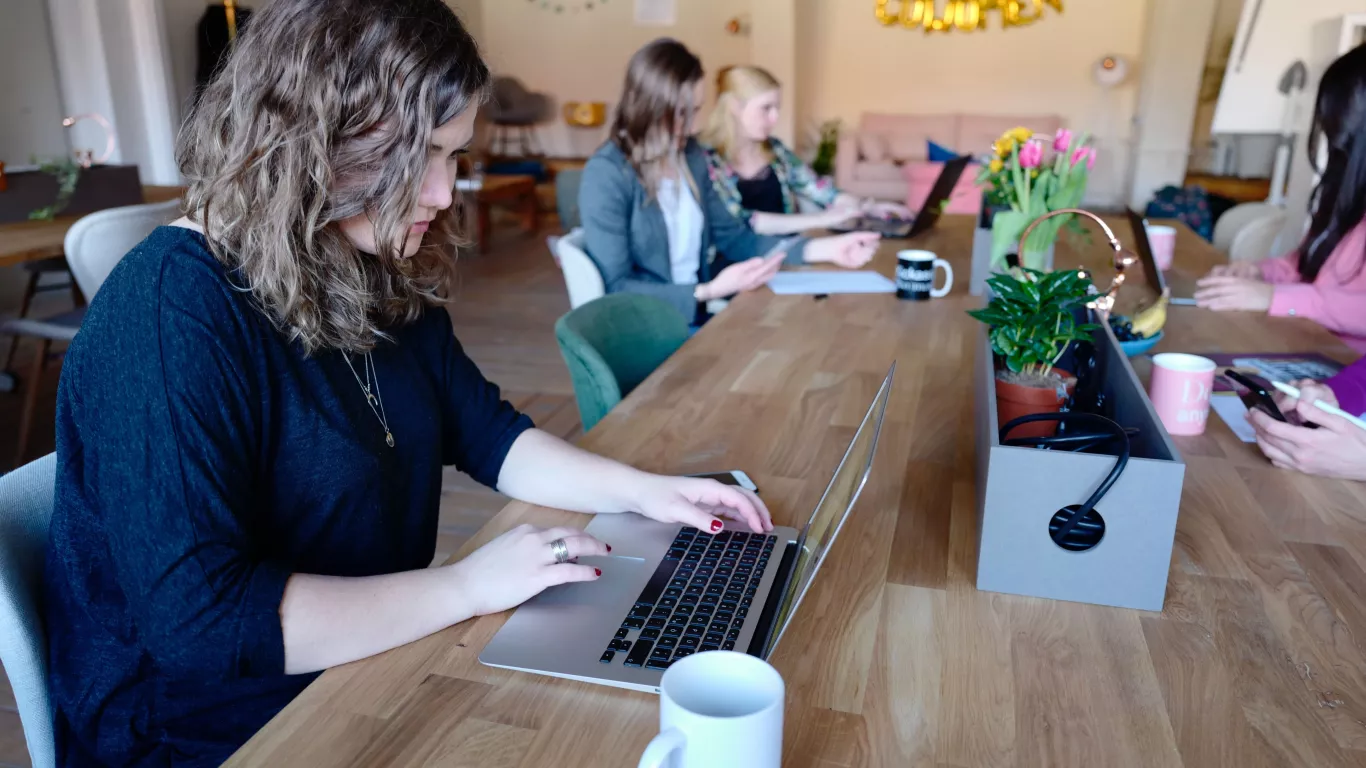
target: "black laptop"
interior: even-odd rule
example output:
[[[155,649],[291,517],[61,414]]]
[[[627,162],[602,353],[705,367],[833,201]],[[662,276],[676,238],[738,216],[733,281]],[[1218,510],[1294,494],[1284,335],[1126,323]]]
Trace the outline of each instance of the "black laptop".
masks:
[[[863,216],[851,219],[837,227],[830,228],[835,232],[877,232],[885,238],[907,239],[913,238],[930,230],[935,226],[961,177],[972,161],[972,156],[963,155],[945,164],[919,213],[910,220]]]

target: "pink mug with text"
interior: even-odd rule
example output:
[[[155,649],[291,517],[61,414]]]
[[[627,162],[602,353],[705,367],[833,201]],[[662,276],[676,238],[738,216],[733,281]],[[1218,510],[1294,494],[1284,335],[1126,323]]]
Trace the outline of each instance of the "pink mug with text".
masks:
[[[1148,225],[1146,230],[1156,265],[1162,271],[1170,270],[1173,265],[1177,233],[1174,227],[1156,225]]]
[[[1154,356],[1149,392],[1153,405],[1169,434],[1187,436],[1200,435],[1205,431],[1216,367],[1216,363],[1208,358],[1182,353],[1162,353]]]

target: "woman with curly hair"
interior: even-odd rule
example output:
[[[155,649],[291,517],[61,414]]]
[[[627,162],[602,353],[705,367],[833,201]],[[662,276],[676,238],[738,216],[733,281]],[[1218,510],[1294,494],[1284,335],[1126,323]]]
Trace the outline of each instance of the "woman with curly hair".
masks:
[[[753,495],[708,481],[650,475],[577,449],[533,428],[480,373],[454,337],[447,311],[453,270],[452,193],[457,156],[467,143],[490,77],[471,37],[441,0],[275,0],[254,17],[182,130],[178,154],[189,185],[186,217],[155,232],[126,256],[104,284],[67,356],[59,391],[56,495],[45,578],[50,690],[60,765],[219,764],[325,669],[394,648],[471,617],[511,608],[553,584],[597,579],[599,570],[572,561],[610,548],[576,529],[516,528],[448,567],[427,568],[434,555],[443,465],[453,465],[515,499],[582,512],[631,512],[716,533],[725,514],[758,531],[771,527],[766,509]]]

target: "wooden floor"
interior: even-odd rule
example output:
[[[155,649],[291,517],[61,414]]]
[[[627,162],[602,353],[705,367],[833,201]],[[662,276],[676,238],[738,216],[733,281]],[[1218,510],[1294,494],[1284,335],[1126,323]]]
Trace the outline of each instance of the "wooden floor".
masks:
[[[582,433],[569,377],[553,337],[553,322],[570,308],[562,279],[542,236],[525,238],[512,227],[495,231],[493,248],[489,254],[472,253],[461,257],[458,296],[450,310],[458,338],[486,376],[504,388],[504,395],[544,430],[573,441]],[[435,564],[445,560],[507,503],[507,498],[475,483],[462,473],[447,468],[445,475]],[[0,768],[29,765],[18,717],[7,679],[0,673]],[[53,421],[60,365],[54,365],[43,385],[36,428],[28,456],[30,460],[54,450]],[[11,469],[22,392],[0,394],[0,468]],[[16,369],[27,370],[29,345],[23,346]],[[0,340],[0,353],[8,348]]]

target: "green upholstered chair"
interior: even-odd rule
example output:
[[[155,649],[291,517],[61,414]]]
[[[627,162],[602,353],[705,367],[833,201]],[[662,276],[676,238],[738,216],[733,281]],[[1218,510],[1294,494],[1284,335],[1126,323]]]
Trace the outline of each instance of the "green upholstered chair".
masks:
[[[691,335],[688,324],[671,305],[659,299],[637,294],[619,293],[605,296],[585,304],[561,317],[555,324],[556,338],[570,373],[584,430],[589,430],[684,343]]]

